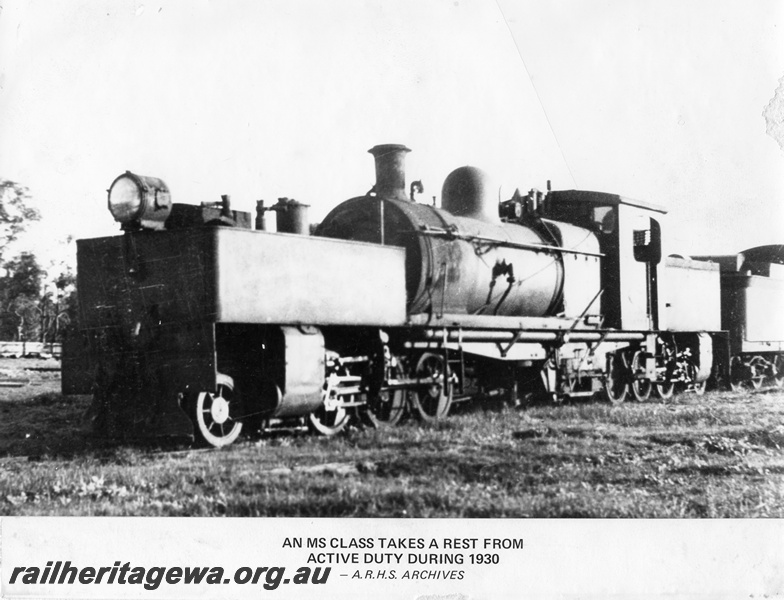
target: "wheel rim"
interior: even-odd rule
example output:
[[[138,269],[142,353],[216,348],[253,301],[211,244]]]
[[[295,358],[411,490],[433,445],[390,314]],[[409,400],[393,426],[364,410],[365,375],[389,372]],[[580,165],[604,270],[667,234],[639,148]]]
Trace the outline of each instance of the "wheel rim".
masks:
[[[367,402],[367,416],[371,425],[375,427],[393,426],[400,422],[405,412],[407,395],[406,390],[402,389],[391,390],[387,389],[381,389],[388,380],[395,380],[405,377],[405,370],[399,360],[393,354],[386,358],[391,366],[387,367],[382,365],[379,369],[380,375],[377,381],[371,387]],[[380,362],[384,363],[386,359],[382,358]]]
[[[405,410],[405,401],[406,395],[404,390],[382,390],[368,400],[368,413],[374,426],[392,426],[398,423],[401,419]]]
[[[197,396],[195,408],[197,431],[201,440],[214,447],[226,446],[234,442],[240,434],[243,424],[232,416],[232,410],[235,406],[234,397],[234,386],[232,378],[219,373],[216,380],[217,386],[216,392],[200,392]]]
[[[655,383],[654,390],[659,399],[665,400],[669,399],[674,395],[675,389],[675,383],[668,380],[677,370],[677,364],[676,360],[677,354],[677,347],[673,338],[669,335],[662,335],[658,337],[661,348],[663,371],[658,377],[664,376],[665,381],[662,383]]]
[[[703,395],[706,389],[707,384],[707,380],[700,382],[696,381],[698,370],[697,366],[693,363],[689,363],[688,368],[688,375],[690,383],[688,388],[697,395]]]
[[[764,377],[755,375],[746,379],[739,379],[731,382],[730,387],[732,391],[737,392],[752,390],[758,390],[763,387]]]
[[[445,370],[443,357],[434,353],[424,353],[418,362],[416,370],[417,379],[432,379],[433,383],[418,388],[414,394],[414,406],[419,417],[424,421],[434,421],[446,417],[450,409],[452,398],[451,386],[448,381],[449,375]],[[444,390],[444,379],[447,379],[447,390]]]
[[[774,374],[772,379],[773,383],[776,387],[780,388],[784,386],[784,358],[782,358],[782,355],[775,355],[773,362]]]
[[[666,382],[668,383],[655,384],[655,390],[658,397],[665,400],[670,398],[674,395],[675,384],[671,382]]]
[[[331,436],[340,433],[347,425],[349,420],[349,416],[346,410],[342,408],[334,410],[325,410],[322,405],[321,409],[309,414],[309,422],[313,430],[325,436]]]
[[[340,398],[336,393],[338,385],[338,375],[334,373],[326,377],[322,393],[323,401],[319,409],[309,415],[309,424],[312,430],[323,435],[328,436],[336,435],[344,429],[348,424],[350,415],[346,409],[342,406]]]
[[[643,402],[649,399],[653,386],[652,382],[648,379],[640,379],[635,376],[644,371],[644,368],[640,365],[643,355],[642,351],[638,351],[634,354],[631,367],[634,378],[631,387],[631,389],[634,399],[639,402]]]
[[[620,404],[624,401],[628,392],[629,386],[626,379],[627,374],[625,361],[622,354],[614,354],[608,358],[608,371],[606,376],[604,388],[606,398],[613,404]]]
[[[730,387],[733,392],[739,392],[743,390],[745,382],[742,380],[736,380],[730,382]]]

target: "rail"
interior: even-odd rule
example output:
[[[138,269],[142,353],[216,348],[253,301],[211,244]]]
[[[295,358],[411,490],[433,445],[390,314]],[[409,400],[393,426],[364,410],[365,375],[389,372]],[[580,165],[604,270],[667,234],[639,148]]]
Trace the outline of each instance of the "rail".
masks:
[[[433,237],[439,237],[449,239],[457,239],[471,243],[475,242],[508,248],[521,249],[557,253],[555,252],[597,257],[605,257],[603,253],[591,252],[544,244],[524,243],[515,242],[500,240],[483,236],[461,234],[452,230],[426,226],[422,229],[416,231],[416,234]]]

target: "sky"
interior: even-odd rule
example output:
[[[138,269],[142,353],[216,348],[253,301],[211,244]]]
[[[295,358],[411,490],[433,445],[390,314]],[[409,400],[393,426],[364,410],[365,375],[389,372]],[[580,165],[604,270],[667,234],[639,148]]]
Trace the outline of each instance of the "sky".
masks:
[[[669,207],[665,233],[672,249],[683,254],[732,253],[754,245],[784,242],[784,151],[766,131],[764,113],[784,75],[784,0],[747,2],[720,0],[534,0],[272,0],[258,1],[154,0],[3,0],[0,15],[0,177],[27,185],[43,217],[21,242],[47,260],[73,257],[75,250],[65,239],[115,234],[119,230],[106,209],[106,188],[125,170],[165,179],[175,202],[215,201],[229,193],[235,208],[252,211],[258,198],[271,203],[283,195],[310,204],[314,222],[344,199],[364,194],[374,183],[373,159],[366,151],[378,143],[403,143],[413,150],[407,157],[408,181],[423,180],[426,200],[438,195],[448,172],[467,163],[487,170],[506,199],[518,188],[585,189],[616,193]]]

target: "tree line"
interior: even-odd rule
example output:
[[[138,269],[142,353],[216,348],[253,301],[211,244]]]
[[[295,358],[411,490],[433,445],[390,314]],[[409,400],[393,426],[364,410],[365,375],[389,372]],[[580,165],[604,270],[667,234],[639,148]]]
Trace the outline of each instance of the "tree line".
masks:
[[[41,265],[34,252],[24,251],[9,257],[10,246],[31,223],[40,219],[40,213],[30,205],[31,197],[28,189],[18,183],[0,178],[0,341],[34,341],[47,343],[61,342],[69,329],[75,326],[78,313],[76,290],[76,278],[71,268],[64,262]]]

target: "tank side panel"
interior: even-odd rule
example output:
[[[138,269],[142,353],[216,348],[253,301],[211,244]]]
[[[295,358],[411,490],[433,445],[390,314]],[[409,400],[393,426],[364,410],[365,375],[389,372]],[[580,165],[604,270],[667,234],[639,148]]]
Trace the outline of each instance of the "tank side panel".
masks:
[[[175,389],[194,384],[208,390],[214,386],[214,304],[211,230],[185,230],[174,232],[143,232],[114,237],[79,241],[77,254],[81,328],[88,341],[90,361],[96,378],[103,378],[107,386],[118,372],[126,370],[127,364],[144,364],[144,370],[153,372],[155,378],[165,378]]]
[[[406,318],[405,271],[405,251],[399,248],[314,237],[228,229],[216,230],[216,301],[218,308],[217,321],[228,323],[348,325],[395,326],[404,325]]]
[[[660,315],[660,329],[672,331],[717,331],[721,329],[720,272],[718,264],[672,257],[668,257],[660,269],[659,289],[661,295],[659,303]]]
[[[784,281],[760,276],[750,276],[745,278],[744,294],[745,298],[746,336],[744,341],[753,342],[774,342],[784,340],[784,313],[782,309],[784,305]]]

